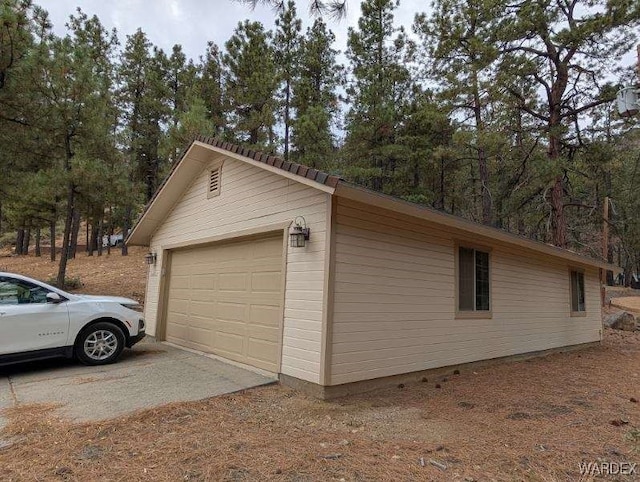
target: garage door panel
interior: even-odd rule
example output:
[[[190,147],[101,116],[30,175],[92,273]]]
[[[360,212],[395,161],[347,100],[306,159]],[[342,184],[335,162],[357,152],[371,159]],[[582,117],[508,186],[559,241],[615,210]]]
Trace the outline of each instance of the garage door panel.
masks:
[[[176,339],[185,341],[188,340],[188,326],[176,323],[172,323],[171,325],[167,327],[167,339],[171,340],[172,339]]]
[[[208,270],[203,274],[196,274],[192,276],[192,281],[191,288],[201,290],[211,290],[215,289],[216,276],[212,274],[211,268],[204,268]]]
[[[191,325],[188,330],[188,338],[190,342],[201,345],[204,349],[208,349],[213,344],[214,340],[214,333],[211,329],[204,327],[198,327]]]
[[[279,355],[279,347],[277,343],[270,343],[263,340],[255,339],[249,339],[248,344],[248,349],[251,359],[268,363],[273,363],[273,360],[277,359]]]
[[[181,314],[188,315],[189,307],[189,300],[179,299],[181,298],[174,298],[172,303],[168,310],[169,314]]]
[[[191,314],[188,318],[188,326],[190,327],[212,331],[214,330],[216,319],[212,316],[200,316]]]
[[[189,315],[193,317],[204,317],[213,318],[215,314],[215,310],[216,306],[215,302],[204,302],[192,300],[189,305]]]
[[[212,292],[214,290],[208,289],[210,290],[192,290],[189,296],[190,300],[185,301],[198,302],[207,302],[215,304],[215,298]]]
[[[216,335],[214,345],[217,350],[238,356],[244,356],[244,346],[245,338],[243,335],[221,332],[217,332]]]
[[[247,331],[246,325],[244,321],[231,320],[217,319],[215,324],[217,332],[245,337]]]
[[[174,289],[178,289],[182,288],[187,289],[189,288],[190,278],[188,275],[179,274],[172,271],[171,288]]]
[[[229,272],[219,274],[218,283],[218,291],[246,291],[248,287],[248,273]]]
[[[265,271],[261,272],[253,272],[251,276],[251,291],[254,292],[258,291],[275,292],[280,292],[280,288],[282,280],[282,276],[280,271]]]
[[[279,328],[281,315],[281,307],[276,305],[269,306],[267,305],[250,305],[249,323]]]
[[[247,330],[246,334],[250,339],[261,340],[272,344],[278,342],[279,336],[279,330],[276,328],[265,326],[255,326],[251,325]]]
[[[190,289],[186,288],[171,287],[169,291],[169,295],[171,299],[189,300],[190,298]]]
[[[265,238],[196,248],[174,252],[172,256],[168,295],[167,322],[166,336],[168,340],[188,347],[215,354],[272,371],[279,371],[280,362],[283,301],[282,236]]]
[[[234,303],[232,302],[226,302],[218,301],[216,308],[216,314],[217,318],[222,320],[239,321],[243,322],[246,318],[246,313],[247,309],[246,304],[239,302]]]
[[[258,259],[267,257],[279,260],[282,255],[282,243],[280,242],[278,243],[255,243],[252,245],[254,258]],[[278,237],[278,241],[281,241],[282,238]]]

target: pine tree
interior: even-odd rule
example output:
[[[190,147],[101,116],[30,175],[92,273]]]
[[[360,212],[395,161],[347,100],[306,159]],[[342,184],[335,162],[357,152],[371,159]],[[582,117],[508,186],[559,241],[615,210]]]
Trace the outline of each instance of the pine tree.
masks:
[[[329,160],[335,155],[335,140],[332,131],[340,111],[339,107],[337,89],[343,83],[343,68],[337,64],[336,57],[338,52],[331,47],[335,41],[335,36],[321,19],[316,19],[308,30],[301,44],[299,60],[299,76],[293,84],[292,105],[296,111],[296,117],[292,123],[292,143],[295,150],[294,158],[303,164],[320,169],[327,168]]]
[[[208,118],[213,126],[213,133],[219,135],[222,131],[225,124],[225,110],[224,106],[222,56],[217,45],[212,42],[208,42],[206,52],[204,57],[200,57],[200,62],[196,82],[196,88],[197,94],[203,101],[206,108]]]
[[[280,93],[283,113],[284,135],[283,143],[285,160],[289,160],[290,138],[290,132],[292,117],[292,87],[299,74],[300,42],[301,21],[296,15],[295,2],[289,0],[276,21],[276,30],[274,38],[274,52],[280,80],[282,84]]]
[[[78,172],[77,165],[110,142],[106,137],[113,131],[111,123],[114,117],[111,112],[112,104],[109,93],[111,85],[111,56],[117,42],[115,32],[107,32],[97,17],[90,17],[79,11],[69,22],[70,34],[62,38],[49,38],[39,44],[37,51],[37,68],[33,72],[35,76],[32,80],[44,94],[46,104],[41,105],[41,117],[45,121],[37,128],[52,140],[50,156],[60,162],[59,172],[65,189],[65,215],[64,234],[57,279],[58,286],[64,287],[67,261],[74,247],[73,233],[77,231],[80,216],[79,193],[86,179]]]
[[[362,14],[358,22],[358,29],[349,29],[347,56],[351,63],[352,79],[347,91],[350,108],[347,118],[347,134],[345,147],[352,177],[376,190],[388,190],[394,176],[397,164],[401,162],[406,152],[396,141],[397,130],[403,119],[411,90],[411,76],[407,67],[408,41],[403,30],[393,26],[393,12],[399,3],[393,0],[366,0],[361,4]]]
[[[274,98],[278,83],[273,50],[270,44],[272,34],[265,31],[261,23],[245,21],[239,24],[231,38],[225,43],[226,51],[223,57],[226,102],[229,107],[227,118],[228,127],[227,137],[237,142],[251,147],[273,149],[275,141],[274,131],[276,104]]]
[[[132,165],[133,180],[142,183],[145,187],[145,201],[150,200],[159,184],[164,165],[159,153],[159,147],[163,132],[163,126],[168,120],[170,92],[167,81],[168,59],[162,50],[153,48],[143,31],[139,30],[135,33],[127,37],[125,48],[121,56],[118,74],[120,85],[118,93],[122,111],[122,122],[124,130],[124,139],[129,159]]]
[[[550,190],[551,224],[554,245],[568,247],[568,230],[564,204],[570,149],[566,142],[571,130],[580,123],[580,117],[599,105],[615,99],[615,90],[604,81],[605,72],[611,72],[615,65],[612,61],[630,50],[635,40],[634,29],[640,25],[640,3],[626,0],[576,0],[572,2],[540,2],[536,0],[526,0],[520,3],[504,5],[499,35],[501,68],[506,75],[499,79],[516,101],[520,109],[541,123],[547,138],[547,156],[555,170]],[[509,81],[517,77],[531,79],[543,94],[533,97],[521,90],[519,84]]]
[[[494,64],[497,54],[497,47],[494,40],[499,14],[503,11],[500,2],[492,0],[437,0],[429,17],[423,14],[417,16],[414,28],[420,35],[425,58],[423,75],[439,86],[440,95],[451,105],[453,110],[463,121],[463,125],[470,121],[471,138],[466,141],[472,151],[471,155],[477,159],[477,169],[480,186],[481,208],[481,221],[485,224],[492,224],[494,220],[494,212],[492,200],[488,145],[486,112],[490,104],[496,97]]]

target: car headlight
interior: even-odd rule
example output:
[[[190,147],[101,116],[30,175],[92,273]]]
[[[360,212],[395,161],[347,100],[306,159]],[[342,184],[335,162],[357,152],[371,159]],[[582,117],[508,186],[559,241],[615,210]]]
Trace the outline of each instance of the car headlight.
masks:
[[[121,305],[126,308],[137,312],[143,312],[143,308],[140,304],[136,303],[129,303],[131,304],[122,303]]]

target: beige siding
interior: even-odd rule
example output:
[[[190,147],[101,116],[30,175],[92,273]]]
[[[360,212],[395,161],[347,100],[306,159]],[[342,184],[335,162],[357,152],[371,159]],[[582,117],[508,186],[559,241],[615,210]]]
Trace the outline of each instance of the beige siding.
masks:
[[[570,317],[569,265],[564,261],[534,254],[526,250],[498,244],[487,239],[467,239],[460,233],[399,214],[370,207],[356,202],[340,200],[337,207],[335,283],[330,380],[333,385],[409,372],[599,340],[601,323],[598,269],[590,268],[585,271],[587,316]],[[488,319],[456,319],[455,312],[454,249],[456,241],[481,243],[491,246],[492,317]]]
[[[282,363],[282,373],[313,382],[319,383],[322,322],[322,307],[324,280],[326,221],[329,195],[313,188],[228,157],[222,166],[220,195],[209,200],[206,192],[210,166],[204,168],[171,211],[152,237],[151,249],[159,254],[156,267],[150,269],[147,291],[145,312],[150,334],[155,335],[158,318],[158,305],[163,248],[206,239],[293,221],[296,216],[303,216],[311,230],[311,238],[305,248],[288,248],[285,300]]]

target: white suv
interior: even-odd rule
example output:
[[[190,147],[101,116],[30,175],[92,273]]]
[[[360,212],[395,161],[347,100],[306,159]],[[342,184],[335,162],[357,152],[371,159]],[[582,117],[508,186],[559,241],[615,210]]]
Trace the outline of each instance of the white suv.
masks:
[[[106,296],[75,295],[38,281],[20,275],[0,272],[0,365],[61,356],[70,358],[75,357],[83,363],[89,365],[100,365],[115,362],[125,347],[131,347],[145,336],[145,323],[140,306],[136,301],[125,298]]]

